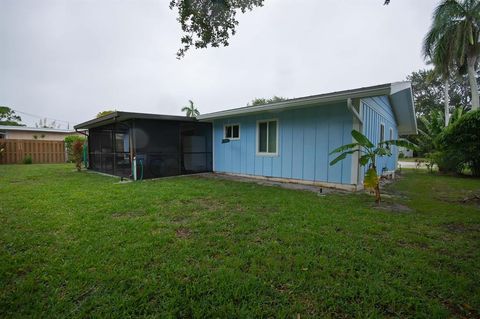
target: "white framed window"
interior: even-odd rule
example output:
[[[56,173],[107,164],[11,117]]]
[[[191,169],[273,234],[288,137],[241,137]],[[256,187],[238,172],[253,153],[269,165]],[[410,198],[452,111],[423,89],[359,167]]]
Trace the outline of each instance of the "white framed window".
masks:
[[[278,119],[271,119],[269,120],[263,120],[257,121],[257,155],[275,156],[278,155]]]
[[[385,126],[382,122],[380,125],[380,142],[384,142],[385,140]]]
[[[225,139],[234,140],[239,140],[240,138],[240,125],[238,124],[226,124],[224,127],[224,137]]]
[[[393,140],[394,138],[393,132],[393,128],[390,128],[389,131],[389,140]]]

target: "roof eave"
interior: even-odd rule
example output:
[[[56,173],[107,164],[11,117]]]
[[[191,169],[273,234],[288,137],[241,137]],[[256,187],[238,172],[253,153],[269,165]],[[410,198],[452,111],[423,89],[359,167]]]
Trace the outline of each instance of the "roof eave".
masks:
[[[399,135],[416,135],[418,132],[415,109],[415,106],[411,84],[410,82],[401,82],[397,83],[393,83],[389,97],[391,105],[397,121]]]
[[[114,112],[99,118],[94,119],[78,124],[73,127],[76,129],[89,129],[113,123],[118,120],[119,122],[128,120],[133,119],[141,119],[162,120],[173,121],[194,122],[198,120],[195,118],[191,118],[183,116],[167,115],[158,114],[140,113],[130,112],[116,111]]]
[[[289,100],[265,105],[255,106],[250,106],[205,114],[197,117],[200,121],[206,121],[239,115],[258,113],[262,112],[280,110],[313,105],[325,104],[338,101],[345,100],[349,98],[359,98],[369,96],[389,95],[391,91],[391,84],[386,84],[378,86],[347,91],[331,93],[308,97]]]
[[[93,127],[102,125],[103,122],[109,122],[107,121],[112,120],[117,117],[118,117],[118,111],[116,111],[101,117],[93,119],[76,125],[74,127],[75,130],[82,129],[87,129]],[[108,123],[103,123],[106,124]]]

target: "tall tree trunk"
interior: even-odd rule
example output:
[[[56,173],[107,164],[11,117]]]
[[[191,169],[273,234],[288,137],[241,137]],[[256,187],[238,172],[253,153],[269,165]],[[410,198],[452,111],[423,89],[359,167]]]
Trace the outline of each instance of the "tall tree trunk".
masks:
[[[449,112],[449,108],[450,100],[449,93],[450,85],[448,77],[444,79],[444,104],[445,122],[445,126],[448,126],[450,116]]]
[[[471,57],[467,57],[468,75],[471,89],[472,101],[472,110],[478,110],[480,105],[479,93],[478,90],[479,90],[476,78],[475,64],[476,60],[477,57],[473,56]]]

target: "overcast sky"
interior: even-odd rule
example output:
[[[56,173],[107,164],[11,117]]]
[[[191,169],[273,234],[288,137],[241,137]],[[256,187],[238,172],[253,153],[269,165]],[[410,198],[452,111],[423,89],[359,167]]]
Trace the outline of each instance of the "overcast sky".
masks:
[[[246,105],[252,98],[276,95],[290,98],[403,80],[410,72],[426,67],[421,55],[421,42],[430,24],[432,12],[439,0],[393,0],[389,6],[383,6],[383,0],[266,0],[264,6],[239,17],[240,23],[229,47],[188,51],[184,59],[177,61],[175,53],[179,47],[181,34],[175,11],[168,10],[168,0],[0,0],[0,104],[28,113],[77,123],[93,118],[97,112],[105,109],[179,115],[181,107],[191,98],[202,113]],[[33,125],[39,119],[21,114],[26,124]]]

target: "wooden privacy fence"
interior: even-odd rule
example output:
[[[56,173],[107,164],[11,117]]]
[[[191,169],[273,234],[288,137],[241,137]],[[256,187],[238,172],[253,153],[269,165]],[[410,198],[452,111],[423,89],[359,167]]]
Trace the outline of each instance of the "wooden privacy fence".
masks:
[[[13,164],[22,163],[26,157],[31,156],[33,163],[64,163],[66,159],[65,145],[63,141],[53,141],[31,140],[4,139],[0,141],[0,145],[3,145],[4,149],[3,153],[0,156],[0,164]]]

